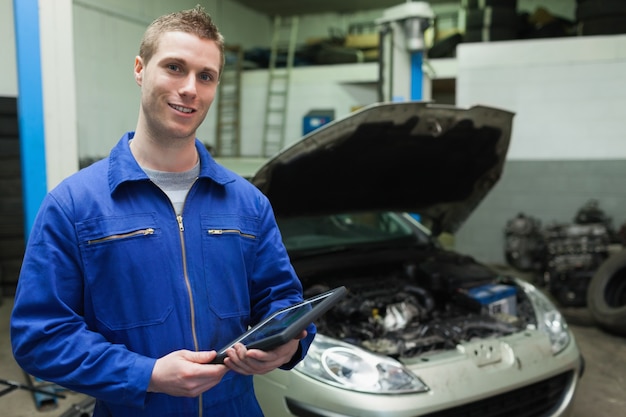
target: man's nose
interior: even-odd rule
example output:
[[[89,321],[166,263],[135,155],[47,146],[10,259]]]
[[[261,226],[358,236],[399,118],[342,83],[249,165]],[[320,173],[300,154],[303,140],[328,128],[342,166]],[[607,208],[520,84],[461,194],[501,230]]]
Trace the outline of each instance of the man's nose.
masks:
[[[193,98],[197,95],[196,84],[197,80],[194,74],[190,73],[183,79],[179,91],[179,95],[187,97]]]

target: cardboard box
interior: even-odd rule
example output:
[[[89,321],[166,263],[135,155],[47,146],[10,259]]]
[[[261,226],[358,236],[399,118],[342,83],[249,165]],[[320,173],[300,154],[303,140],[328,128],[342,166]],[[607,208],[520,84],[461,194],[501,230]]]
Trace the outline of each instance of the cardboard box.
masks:
[[[363,49],[374,49],[378,47],[379,43],[379,32],[363,34],[348,34],[345,39],[344,46],[348,48]]]

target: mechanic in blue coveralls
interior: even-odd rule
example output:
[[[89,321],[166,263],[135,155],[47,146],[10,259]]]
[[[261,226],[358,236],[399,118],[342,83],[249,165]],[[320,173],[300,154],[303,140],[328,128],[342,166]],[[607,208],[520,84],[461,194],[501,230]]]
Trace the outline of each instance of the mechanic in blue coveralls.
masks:
[[[268,352],[237,346],[229,351],[224,365],[211,365],[217,350],[274,311],[302,300],[302,287],[289,261],[268,199],[246,180],[218,165],[195,135],[213,102],[224,61],[224,40],[209,15],[200,7],[160,17],[147,28],[134,64],[134,77],[142,92],[136,131],[125,134],[106,158],[69,177],[45,197],[29,237],[11,319],[11,337],[15,359],[29,374],[97,398],[94,416],[262,416],[253,391],[252,376],[278,368],[290,369],[305,356],[316,330],[313,324],[294,340]]]

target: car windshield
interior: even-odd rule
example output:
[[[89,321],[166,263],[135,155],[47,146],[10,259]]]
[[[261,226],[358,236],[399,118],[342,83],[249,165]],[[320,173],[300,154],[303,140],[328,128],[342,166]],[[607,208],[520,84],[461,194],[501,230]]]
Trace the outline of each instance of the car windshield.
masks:
[[[424,243],[428,242],[429,238],[425,231],[420,229],[417,222],[413,222],[407,216],[393,212],[362,212],[360,213],[348,213],[323,216],[313,216],[277,219],[286,248],[290,251],[296,251],[316,249],[325,249],[354,246],[366,244],[383,244],[400,240],[404,241],[408,238]]]

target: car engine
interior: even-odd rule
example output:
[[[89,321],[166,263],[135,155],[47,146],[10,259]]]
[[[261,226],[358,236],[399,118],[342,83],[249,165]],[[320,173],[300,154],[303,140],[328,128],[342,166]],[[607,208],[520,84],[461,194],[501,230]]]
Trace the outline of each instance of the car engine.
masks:
[[[319,333],[362,347],[370,351],[396,358],[410,358],[455,348],[460,342],[511,334],[522,330],[536,322],[533,310],[521,289],[516,289],[513,281],[500,276],[469,258],[450,253],[442,264],[441,259],[428,259],[423,263],[409,266],[401,271],[391,271],[383,275],[357,276],[341,282],[349,289],[348,295],[316,323]],[[482,304],[470,295],[473,289],[497,286],[514,291],[515,295],[506,300],[514,306],[514,311],[499,308],[489,309],[499,303]],[[305,292],[306,297],[329,290],[331,286],[317,284],[309,287]],[[459,271],[465,270],[482,275],[477,281],[476,276],[450,275],[453,269]],[[448,263],[452,260],[452,269]]]
[[[570,307],[582,307],[586,305],[587,288],[591,279],[600,265],[609,256],[609,246],[616,238],[611,218],[607,217],[596,200],[591,200],[581,207],[571,223],[553,223],[542,228],[539,219],[521,213],[507,222],[505,229],[505,256],[508,264],[519,270],[536,272],[538,284],[547,288],[560,305]]]
[[[586,296],[589,283],[599,266],[608,256],[610,239],[606,225],[602,223],[574,224],[553,225],[545,229],[545,236],[547,255],[546,264],[544,272],[544,283],[562,306],[586,306]]]
[[[541,223],[538,219],[520,212],[517,216],[507,221],[504,232],[505,238],[505,258],[508,264],[521,271],[533,271],[540,270],[544,267],[546,248]]]

